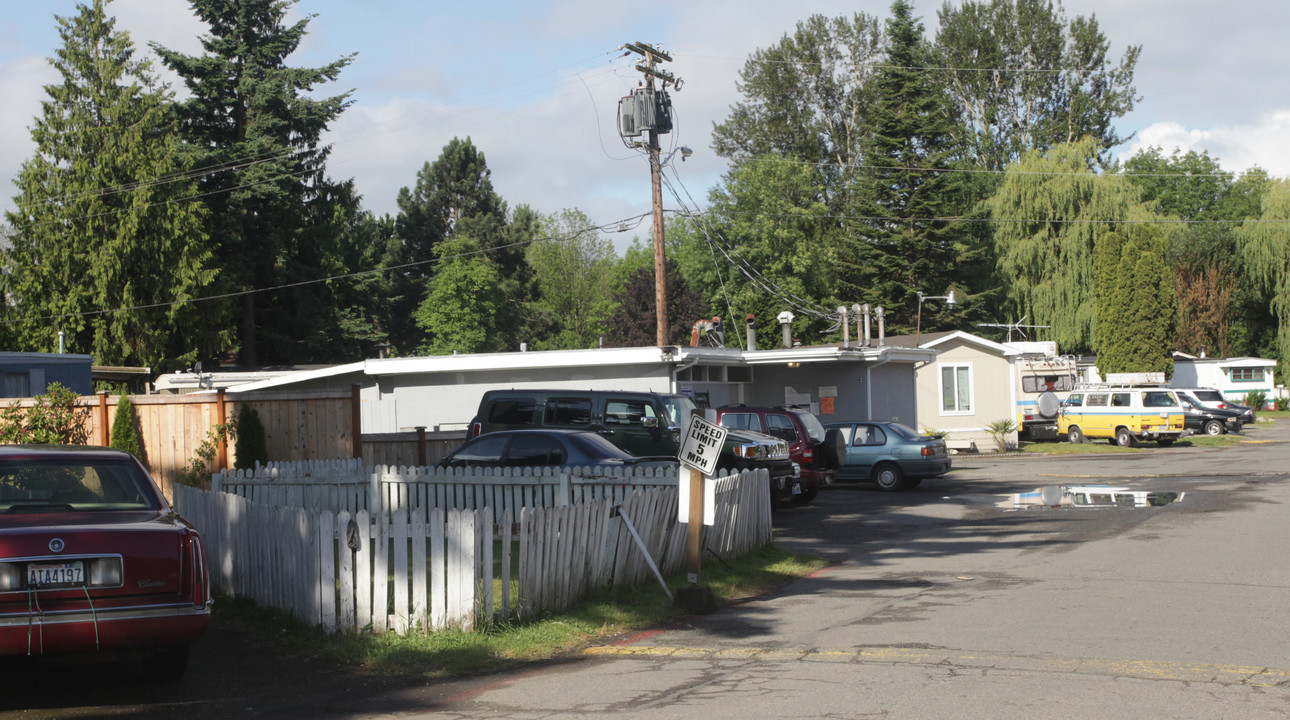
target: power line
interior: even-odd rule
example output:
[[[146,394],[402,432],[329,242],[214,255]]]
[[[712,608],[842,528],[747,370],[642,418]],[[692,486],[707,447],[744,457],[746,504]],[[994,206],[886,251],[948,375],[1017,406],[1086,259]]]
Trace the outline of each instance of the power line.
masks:
[[[230,292],[217,295],[108,309],[100,309],[81,312],[39,316],[30,316],[0,321],[0,325],[14,325],[31,322],[45,322],[77,317],[90,317],[208,302],[350,279],[391,272],[493,252],[550,240],[571,240],[591,232],[607,232],[614,229],[638,226],[649,213],[645,213],[602,225],[590,225],[566,234],[530,239],[431,259],[289,283],[269,287]]]

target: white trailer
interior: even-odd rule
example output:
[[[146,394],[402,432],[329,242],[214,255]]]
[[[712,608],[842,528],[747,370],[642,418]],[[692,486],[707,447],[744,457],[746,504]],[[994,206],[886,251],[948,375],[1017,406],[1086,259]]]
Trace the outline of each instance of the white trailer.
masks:
[[[1017,425],[1019,440],[1057,439],[1057,419],[1062,401],[1075,388],[1078,377],[1077,360],[1072,356],[1057,355],[1056,343],[1051,341],[1009,342],[1003,344],[1018,353],[1012,357],[1015,387]]]

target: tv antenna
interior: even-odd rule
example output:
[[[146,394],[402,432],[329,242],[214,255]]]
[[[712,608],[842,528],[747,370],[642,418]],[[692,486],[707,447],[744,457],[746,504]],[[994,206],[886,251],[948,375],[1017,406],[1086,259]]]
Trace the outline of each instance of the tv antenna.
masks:
[[[1014,331],[1019,333],[1024,340],[1027,336],[1023,328],[1051,328],[1051,325],[1041,325],[1025,324],[1028,315],[1022,317],[1019,321],[1012,323],[978,323],[978,327],[1007,328],[1007,337],[1006,342],[1012,342],[1012,336]]]

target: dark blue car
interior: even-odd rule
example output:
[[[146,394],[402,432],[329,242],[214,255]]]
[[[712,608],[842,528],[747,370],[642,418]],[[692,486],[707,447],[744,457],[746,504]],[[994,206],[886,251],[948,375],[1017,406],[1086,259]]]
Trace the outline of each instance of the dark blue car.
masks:
[[[514,430],[490,432],[468,441],[436,463],[436,467],[452,468],[475,467],[532,467],[536,466],[569,467],[602,466],[628,468],[676,468],[678,463],[677,459],[665,456],[639,457],[619,448],[594,431],[547,429],[543,430]]]

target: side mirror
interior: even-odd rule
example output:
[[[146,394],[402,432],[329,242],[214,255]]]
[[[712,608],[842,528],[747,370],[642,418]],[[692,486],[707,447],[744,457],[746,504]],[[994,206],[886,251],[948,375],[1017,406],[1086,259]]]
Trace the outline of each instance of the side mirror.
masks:
[[[648,428],[655,428],[659,427],[659,421],[658,417],[643,417],[641,422],[643,427]]]

